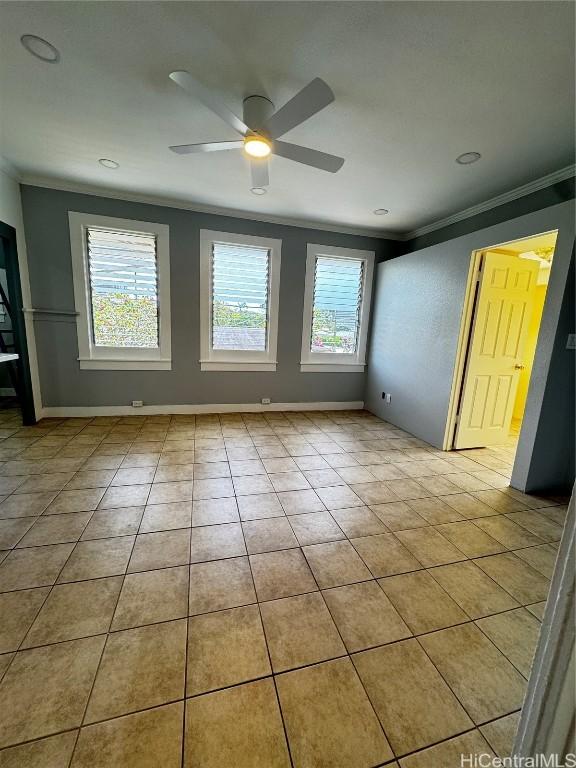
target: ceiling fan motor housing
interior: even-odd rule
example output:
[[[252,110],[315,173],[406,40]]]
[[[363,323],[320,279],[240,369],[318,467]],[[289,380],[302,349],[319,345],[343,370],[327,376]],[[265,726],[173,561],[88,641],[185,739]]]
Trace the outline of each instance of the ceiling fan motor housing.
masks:
[[[267,120],[274,112],[274,106],[272,102],[264,96],[254,95],[244,99],[243,104],[243,120],[253,131],[258,132],[262,129]]]

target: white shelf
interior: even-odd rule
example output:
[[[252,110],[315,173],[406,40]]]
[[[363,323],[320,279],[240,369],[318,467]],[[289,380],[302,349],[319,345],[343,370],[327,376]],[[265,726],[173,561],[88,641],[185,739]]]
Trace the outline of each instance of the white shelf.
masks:
[[[6,362],[19,359],[19,355],[14,353],[0,353],[0,363],[2,362]]]

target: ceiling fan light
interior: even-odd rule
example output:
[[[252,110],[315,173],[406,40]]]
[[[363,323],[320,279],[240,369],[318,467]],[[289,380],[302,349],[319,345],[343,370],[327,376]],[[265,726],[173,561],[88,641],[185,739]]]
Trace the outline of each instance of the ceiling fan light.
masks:
[[[244,142],[244,149],[251,157],[260,158],[264,158],[270,155],[271,151],[271,146],[270,142],[263,138],[258,136],[248,136]]]

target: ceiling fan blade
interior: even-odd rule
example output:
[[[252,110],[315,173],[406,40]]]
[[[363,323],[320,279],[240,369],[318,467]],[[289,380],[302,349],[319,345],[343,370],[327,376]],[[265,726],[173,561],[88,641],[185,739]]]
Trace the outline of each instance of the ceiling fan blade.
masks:
[[[345,162],[343,158],[316,150],[301,146],[281,141],[274,141],[273,146],[273,154],[281,156],[287,159],[333,173],[337,172]]]
[[[279,137],[306,120],[330,104],[335,98],[333,93],[329,86],[320,78],[315,78],[289,101],[268,119],[264,127],[272,138]]]
[[[184,155],[184,154],[203,153],[226,150],[237,149],[241,149],[245,143],[241,140],[236,141],[216,142],[179,145],[177,145],[168,147],[173,153]]]
[[[216,114],[229,125],[242,135],[245,135],[249,130],[248,126],[229,109],[213,92],[198,81],[188,71],[174,71],[168,76],[172,80],[194,98],[199,101]]]
[[[263,188],[269,186],[269,164],[267,159],[253,160],[250,161],[252,186],[258,188]]]

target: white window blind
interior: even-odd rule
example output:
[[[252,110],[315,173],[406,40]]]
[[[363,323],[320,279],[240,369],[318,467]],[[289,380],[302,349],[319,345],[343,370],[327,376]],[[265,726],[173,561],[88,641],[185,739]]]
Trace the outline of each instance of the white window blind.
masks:
[[[269,299],[270,253],[267,248],[215,242],[212,246],[212,301],[211,344],[213,350],[266,351],[269,316]]]
[[[87,245],[92,335],[94,345],[104,347],[159,348],[159,321],[157,251],[156,235],[87,227]]]
[[[315,267],[312,320],[310,351],[316,353],[334,353],[353,354],[357,352],[364,273],[364,261],[360,259],[344,258],[334,258],[326,256],[316,256]]]

